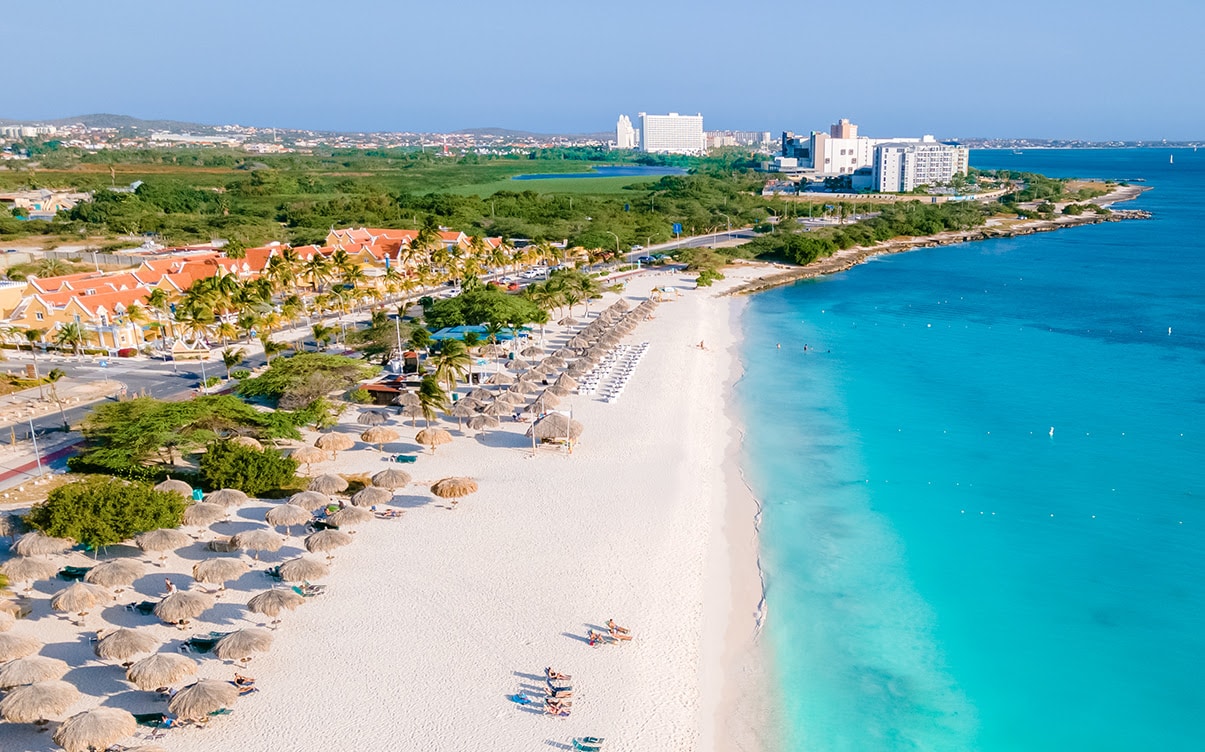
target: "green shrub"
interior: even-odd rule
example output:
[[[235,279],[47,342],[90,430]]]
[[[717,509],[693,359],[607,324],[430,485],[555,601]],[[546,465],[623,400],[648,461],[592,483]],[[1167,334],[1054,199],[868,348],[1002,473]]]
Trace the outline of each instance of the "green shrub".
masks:
[[[250,376],[250,371],[247,369],[236,369],[231,372],[231,378],[240,381],[244,380]]]
[[[709,287],[716,281],[724,279],[724,275],[719,271],[712,269],[704,269],[695,280],[698,287]]]
[[[207,388],[215,386],[221,383],[222,379],[216,376],[212,376],[205,379],[204,386]]]
[[[279,488],[295,478],[299,463],[270,449],[258,450],[224,441],[212,442],[199,460],[202,483],[207,489],[231,488],[241,490],[252,496],[257,496],[268,490]]]
[[[350,391],[347,396],[349,401],[359,404],[367,404],[372,402],[372,395],[365,389],[361,387]]]
[[[187,503],[179,494],[154,490],[149,484],[134,482],[126,482],[104,477],[95,477],[53,489],[45,502],[35,505],[24,519],[32,527],[52,536],[69,538],[93,548],[117,543],[151,529],[178,527]]]

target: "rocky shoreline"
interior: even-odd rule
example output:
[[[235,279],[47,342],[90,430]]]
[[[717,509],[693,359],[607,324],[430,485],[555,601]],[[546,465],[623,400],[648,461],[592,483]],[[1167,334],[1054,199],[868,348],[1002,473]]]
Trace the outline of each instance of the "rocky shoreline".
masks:
[[[1030,220],[1005,227],[986,226],[966,231],[951,231],[923,237],[898,238],[873,246],[848,249],[803,266],[791,267],[787,271],[748,282],[728,291],[725,295],[750,294],[789,284],[801,280],[845,271],[876,256],[911,251],[915,249],[994,239],[1017,237],[1067,228],[1111,222],[1151,218],[1151,214],[1145,210],[1113,209],[1109,215],[1086,214],[1075,216],[1058,216],[1052,220]],[[1090,202],[1104,207],[1118,202],[1133,200],[1149,187],[1123,186]]]

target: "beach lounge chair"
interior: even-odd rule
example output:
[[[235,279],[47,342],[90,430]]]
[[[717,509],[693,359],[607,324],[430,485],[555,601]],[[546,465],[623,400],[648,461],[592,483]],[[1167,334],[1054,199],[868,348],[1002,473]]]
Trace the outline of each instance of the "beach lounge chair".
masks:
[[[393,461],[398,463],[411,464],[415,463],[417,459],[417,455],[397,455],[393,457]]]
[[[573,748],[581,752],[600,752],[605,738],[597,737],[577,737],[572,740]]]
[[[56,574],[60,579],[72,581],[82,580],[91,567],[66,566]]]
[[[311,520],[310,527],[317,531],[330,529],[331,530],[337,530],[339,529],[337,525],[319,519]]]
[[[211,632],[208,636],[194,636],[189,638],[180,645],[180,650],[186,652],[207,653],[213,650],[219,640],[227,634]]]
[[[293,585],[292,590],[303,597],[313,597],[322,594],[325,589],[325,586],[313,585],[307,583],[303,586]]]
[[[274,580],[279,581],[281,580],[281,574],[280,576],[279,566],[274,566],[265,570],[265,574]]]
[[[151,601],[143,601],[136,604],[127,604],[125,609],[144,615],[152,615],[156,603]]]
[[[163,727],[163,720],[164,714],[159,711],[154,713],[134,713],[133,715],[138,725],[156,729]]]

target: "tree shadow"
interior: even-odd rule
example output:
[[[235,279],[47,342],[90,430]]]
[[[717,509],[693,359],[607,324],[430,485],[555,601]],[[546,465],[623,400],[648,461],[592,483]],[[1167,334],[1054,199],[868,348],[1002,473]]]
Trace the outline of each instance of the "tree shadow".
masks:
[[[432,497],[408,495],[404,496],[398,495],[388,503],[392,506],[399,507],[405,509],[410,509],[419,508],[427,505],[432,502]]]
[[[585,636],[573,633],[565,632],[561,632],[562,636],[567,637],[572,639],[583,643],[589,645],[589,638]]]

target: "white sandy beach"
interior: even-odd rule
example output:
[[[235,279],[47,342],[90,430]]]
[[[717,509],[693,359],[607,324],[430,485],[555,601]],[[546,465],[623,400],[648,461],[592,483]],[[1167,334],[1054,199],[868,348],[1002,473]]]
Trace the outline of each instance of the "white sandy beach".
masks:
[[[562,403],[586,429],[572,456],[544,449],[533,459],[525,424],[504,422],[502,429],[480,435],[445,422],[457,439],[404,468],[416,478],[393,502],[408,510],[401,520],[374,520],[358,528],[353,545],[338,551],[326,593],[284,616],[271,651],[250,661],[259,689],[205,728],[174,729],[157,742],[171,750],[495,750],[570,749],[573,736],[603,736],[608,750],[756,750],[756,700],[749,695],[760,673],[749,659],[760,597],[753,523],[756,506],[736,471],[732,450],[740,435],[724,405],[736,363],[737,315],[742,299],[717,294],[772,267],[739,264],[725,281],[663,304],[623,342],[649,342],[649,350],[617,404],[574,393]],[[46,596],[63,584],[41,582],[34,617],[13,627],[49,644],[43,653],[82,666],[66,676],[90,696],[73,711],[105,702],[139,713],[164,707],[151,693],[131,692],[119,668],[96,661],[77,627],[47,613]],[[165,642],[200,632],[262,623],[264,619],[234,606],[270,586],[270,580],[253,570],[188,632],[154,625]],[[542,688],[544,666],[574,676],[573,715],[558,719],[517,704],[508,695]],[[313,468],[313,472],[372,473],[390,466],[375,449],[356,448]],[[474,477],[481,489],[452,508],[426,491],[431,482],[451,474]],[[54,750],[48,735],[27,726],[0,724],[2,749]],[[693,287],[685,275],[645,274],[630,280],[625,296],[631,303],[644,299],[654,284]],[[584,639],[588,628],[603,630],[608,617],[633,630],[632,643],[591,648]],[[212,529],[226,535],[261,519],[266,502],[238,509],[233,523],[216,523]],[[112,609],[87,618],[89,631],[104,626],[101,616],[126,626],[156,621]],[[230,679],[235,667],[210,657],[201,661],[201,676]],[[162,595],[162,572],[154,569],[136,585],[147,598]],[[299,537],[279,553],[265,555],[258,569],[298,554]],[[198,554],[186,548],[167,568],[187,572]],[[349,412],[339,430],[360,433]],[[386,449],[411,452],[416,446],[404,441]],[[415,430],[390,422],[409,440]],[[593,312],[614,301],[609,293]]]

